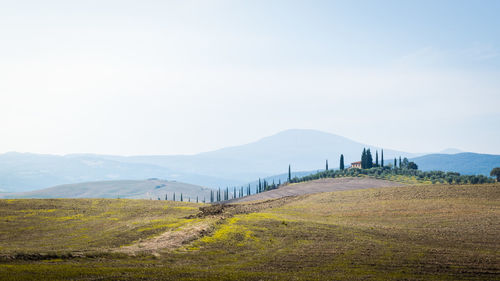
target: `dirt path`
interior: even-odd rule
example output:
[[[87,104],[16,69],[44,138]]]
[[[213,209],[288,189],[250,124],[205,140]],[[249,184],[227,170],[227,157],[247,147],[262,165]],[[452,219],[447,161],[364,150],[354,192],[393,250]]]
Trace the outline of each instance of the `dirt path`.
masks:
[[[255,201],[264,200],[275,199],[290,196],[295,196],[299,195],[326,192],[346,190],[362,189],[380,187],[388,187],[403,186],[404,184],[386,180],[362,177],[361,178],[355,177],[350,177],[348,178],[334,178],[322,179],[300,183],[287,185],[277,189],[236,199],[223,202],[226,203],[235,203]]]
[[[209,233],[214,224],[219,219],[213,218],[206,218],[205,220],[185,226],[180,229],[172,230],[166,232],[158,236],[149,239],[143,240],[128,246],[124,246],[114,250],[114,252],[127,253],[125,254],[134,255],[138,253],[149,253],[155,255],[160,251],[164,252],[174,250],[182,246],[183,245],[195,240],[207,233]]]

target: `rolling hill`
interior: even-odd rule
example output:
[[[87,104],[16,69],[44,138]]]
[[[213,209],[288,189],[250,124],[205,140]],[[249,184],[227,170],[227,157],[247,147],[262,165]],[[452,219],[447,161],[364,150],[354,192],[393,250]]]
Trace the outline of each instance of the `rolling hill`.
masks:
[[[500,167],[500,155],[482,154],[467,152],[469,153],[447,154],[430,154],[411,159],[411,160],[418,164],[419,168],[424,171],[438,170],[458,172],[462,174],[482,174],[488,176],[491,170],[495,167]]]
[[[55,186],[50,188],[20,193],[10,193],[0,194],[0,198],[117,198],[140,199],[155,199],[160,198],[164,200],[167,194],[170,201],[175,191],[178,200],[180,200],[180,194],[183,194],[184,201],[188,201],[191,197],[191,201],[195,201],[198,195],[200,202],[205,197],[210,199],[210,189],[195,185],[180,182],[155,179],[148,180],[127,180],[107,181],[87,182]]]

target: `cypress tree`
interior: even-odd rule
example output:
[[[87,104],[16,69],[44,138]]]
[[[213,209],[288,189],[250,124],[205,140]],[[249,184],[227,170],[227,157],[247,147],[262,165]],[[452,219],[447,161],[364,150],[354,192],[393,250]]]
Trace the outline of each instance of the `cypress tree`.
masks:
[[[344,158],[343,154],[341,154],[340,159],[340,167],[339,165],[340,170],[344,170]]]
[[[168,200],[168,194],[165,195],[165,200]]]
[[[288,180],[290,183],[291,179],[291,165],[289,165],[288,174]]]
[[[384,167],[384,161],[383,148],[381,151],[381,167]]]
[[[367,149],[366,152],[366,168],[372,168],[373,164],[373,159],[371,154],[370,149]]]
[[[394,159],[394,169],[398,168],[397,167],[397,161],[395,157]]]
[[[378,167],[379,166],[378,157],[378,152],[376,149],[376,155],[375,166]]]
[[[198,196],[196,196],[196,203],[200,203],[198,201]]]
[[[367,162],[366,159],[367,161],[366,149],[364,148],[362,153],[361,160],[361,167],[362,169],[366,169]]]
[[[402,166],[402,163],[401,156],[399,156],[399,168],[403,167]]]
[[[176,201],[175,192],[173,194],[173,201]]]
[[[183,202],[183,194],[181,193],[180,197],[180,201]]]
[[[326,171],[328,171],[328,160],[326,160]]]

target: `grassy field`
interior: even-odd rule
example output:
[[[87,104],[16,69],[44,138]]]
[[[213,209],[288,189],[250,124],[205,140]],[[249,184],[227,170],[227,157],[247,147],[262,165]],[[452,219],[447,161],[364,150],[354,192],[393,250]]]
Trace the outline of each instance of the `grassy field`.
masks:
[[[202,278],[214,280],[259,279],[313,280],[500,280],[500,184],[481,185],[424,185],[321,193],[258,203],[226,206],[222,212],[195,216],[203,205],[149,200],[0,200],[0,211],[0,279],[11,280],[42,279],[102,279],[125,280],[150,279],[192,280]],[[112,251],[121,246],[135,244],[139,239],[146,240],[164,233],[182,233],[194,225],[209,223],[211,231],[204,231],[175,248],[160,248],[153,254],[136,252],[132,255]],[[51,256],[36,256],[40,253],[55,253]]]
[[[184,217],[198,213],[198,205],[194,204],[168,201],[148,200],[113,199],[9,199],[0,201],[0,256],[27,255],[40,253],[64,256],[75,252],[79,254],[100,253],[111,248],[117,247],[164,232],[171,229],[175,229],[192,221]]]

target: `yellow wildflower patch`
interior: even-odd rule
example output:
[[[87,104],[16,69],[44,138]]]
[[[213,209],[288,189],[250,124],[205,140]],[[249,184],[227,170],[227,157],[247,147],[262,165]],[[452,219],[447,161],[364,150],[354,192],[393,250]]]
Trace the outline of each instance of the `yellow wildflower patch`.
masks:
[[[229,240],[236,235],[243,235],[244,240],[237,244],[237,246],[243,246],[245,241],[252,240],[258,240],[253,234],[253,232],[243,225],[237,223],[243,218],[241,216],[237,216],[228,220],[228,222],[215,231],[215,233],[211,236],[207,236],[203,237],[200,241],[206,243],[211,243]]]
[[[61,217],[56,218],[57,221],[63,221],[74,220],[83,218],[83,215],[81,214],[76,214],[76,215]]]

